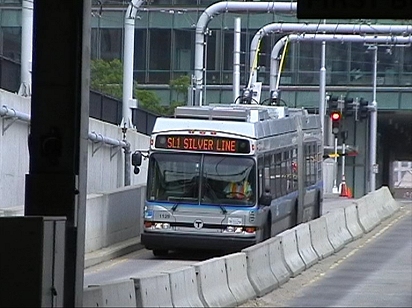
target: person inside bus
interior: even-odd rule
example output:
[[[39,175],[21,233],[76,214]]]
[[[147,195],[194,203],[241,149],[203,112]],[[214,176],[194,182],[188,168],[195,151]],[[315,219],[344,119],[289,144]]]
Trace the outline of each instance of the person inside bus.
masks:
[[[251,197],[252,191],[250,183],[249,183],[246,179],[239,182],[231,182],[225,187],[224,192],[225,193],[227,198],[236,199],[242,199],[240,200],[248,199]]]

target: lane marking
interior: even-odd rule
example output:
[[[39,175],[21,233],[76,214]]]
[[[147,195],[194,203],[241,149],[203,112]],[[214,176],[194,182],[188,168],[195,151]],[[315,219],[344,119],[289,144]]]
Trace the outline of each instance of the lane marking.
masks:
[[[407,211],[400,216],[394,219],[384,227],[378,232],[365,241],[366,242],[353,249],[346,255],[342,257],[333,264],[323,272],[322,272],[312,279],[306,284],[307,286],[317,281],[324,276],[325,276],[328,271],[337,267],[344,261],[356,253],[368,243],[375,239],[381,235],[397,222],[406,216],[412,211],[410,210],[405,210]]]

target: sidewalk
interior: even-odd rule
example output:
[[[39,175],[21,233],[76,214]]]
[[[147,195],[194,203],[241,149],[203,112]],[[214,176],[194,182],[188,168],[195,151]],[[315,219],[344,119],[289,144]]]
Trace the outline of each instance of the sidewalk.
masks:
[[[323,214],[325,214],[337,208],[342,208],[346,207],[350,205],[355,201],[358,200],[354,198],[340,197],[339,194],[324,194],[323,207],[322,215]]]

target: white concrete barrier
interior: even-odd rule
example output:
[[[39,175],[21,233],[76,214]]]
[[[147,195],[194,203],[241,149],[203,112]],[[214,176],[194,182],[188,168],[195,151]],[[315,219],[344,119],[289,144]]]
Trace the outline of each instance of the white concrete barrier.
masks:
[[[256,298],[256,293],[248,277],[247,272],[247,265],[246,254],[242,252],[227,255],[223,257],[225,261],[226,265],[226,269],[228,281],[228,285],[231,292],[235,298],[238,306],[242,305],[242,304],[251,299]]]
[[[319,259],[318,256],[314,250],[311,243],[310,232],[308,223],[302,223],[295,227],[294,227],[296,234],[297,246],[298,252],[305,264],[305,268],[307,269],[318,262]]]
[[[379,189],[371,192],[366,196],[374,206],[376,209],[376,211],[381,222],[391,216],[392,213],[391,213],[386,205],[390,203],[393,199],[392,196],[387,188],[388,187],[382,187]]]
[[[170,282],[168,274],[158,274],[151,276],[132,277],[134,282],[136,294],[136,301],[137,307],[173,307],[170,288]]]
[[[257,295],[258,296],[262,296],[274,290],[279,285],[278,281],[276,277],[270,268],[269,251],[269,245],[265,242],[263,242],[246,248],[241,251],[246,254],[247,266],[247,271],[249,279]]]
[[[83,290],[83,307],[104,307],[103,293],[101,287],[97,286],[89,286]]]
[[[269,247],[269,257],[270,267],[273,273],[278,281],[279,285],[280,286],[285,283],[289,280],[291,275],[290,270],[287,265],[283,257],[282,245],[280,237],[276,236],[265,241]]]
[[[127,280],[125,281],[121,281],[95,286],[90,286],[84,290],[83,297],[83,306],[86,307],[137,307],[136,298],[134,283],[132,280]]]
[[[311,240],[312,246],[318,256],[319,259],[323,259],[329,256],[334,253],[334,249],[332,245],[329,240],[327,231],[326,218],[322,216],[318,218],[309,222],[308,223],[311,236]]]
[[[198,291],[197,281],[195,268],[191,266],[188,266],[174,270],[166,271],[169,276],[171,295],[173,307],[202,307],[204,306],[199,296]]]
[[[400,205],[399,204],[396,200],[394,200],[393,196],[388,187],[384,186],[378,190],[372,193],[374,194],[372,195],[376,194],[381,201],[381,209],[377,211],[380,214],[381,220],[386,219],[393,215],[397,210],[399,210]]]
[[[295,277],[301,273],[305,268],[305,264],[298,252],[297,246],[296,233],[295,229],[290,229],[276,235],[281,238],[281,244],[283,252],[283,257],[287,265],[291,272],[291,277]]]
[[[362,197],[356,201],[358,211],[358,215],[359,223],[364,233],[367,233],[373,230],[376,226],[380,224],[380,217],[379,217],[377,212],[376,207],[366,195]]]
[[[346,227],[346,220],[344,210],[343,208],[339,208],[327,213],[324,217],[326,218],[327,232],[329,240],[333,247],[335,252],[337,252],[343,248],[346,244],[353,240],[351,235]]]
[[[390,211],[391,211],[392,215],[400,209],[400,202],[399,202],[394,199],[393,199],[389,202],[390,203],[386,205]]]
[[[197,276],[197,280],[199,291],[199,295],[205,307],[231,307],[236,306],[236,300],[229,288],[227,278],[225,260],[222,258],[214,258],[194,264]]]
[[[357,204],[355,203],[353,204],[348,206],[344,208],[345,215],[346,221],[346,226],[353,239],[354,240],[359,238],[363,236],[363,231],[360,225],[359,224],[358,213]]]

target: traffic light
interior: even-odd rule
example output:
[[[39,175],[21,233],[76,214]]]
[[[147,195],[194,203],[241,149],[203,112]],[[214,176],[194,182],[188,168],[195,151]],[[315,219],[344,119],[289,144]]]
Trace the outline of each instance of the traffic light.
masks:
[[[332,96],[328,99],[327,103],[328,107],[327,108],[328,114],[330,115],[334,112],[339,110],[339,106],[338,97],[336,96]]]
[[[359,101],[359,105],[358,116],[359,120],[367,119],[369,115],[369,107],[368,109],[369,102],[365,100],[362,98],[361,97]]]
[[[346,97],[344,101],[343,115],[346,117],[348,117],[353,116],[354,112],[354,99],[352,98],[348,98]]]
[[[340,128],[341,123],[342,115],[340,111],[334,111],[330,113],[330,117],[332,122],[332,133],[336,136],[339,134]]]

